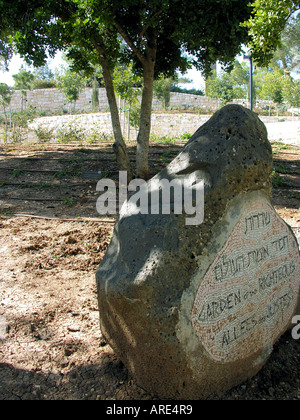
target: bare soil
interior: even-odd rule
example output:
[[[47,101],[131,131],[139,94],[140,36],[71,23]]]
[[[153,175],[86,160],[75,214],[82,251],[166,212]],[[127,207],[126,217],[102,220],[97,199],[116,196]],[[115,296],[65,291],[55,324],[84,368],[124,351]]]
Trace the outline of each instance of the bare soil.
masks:
[[[86,145],[75,143],[63,145],[48,144],[42,145],[7,145],[0,148],[0,399],[7,400],[85,400],[156,400],[155,395],[150,395],[138,386],[101,335],[95,281],[95,272],[105,253],[111,237],[114,220],[99,216],[96,211],[96,184],[99,177],[105,176],[117,179],[117,166],[109,144]],[[253,378],[215,399],[234,400],[276,399],[300,400],[299,344],[288,331],[276,344],[272,355],[263,369]],[[299,239],[300,229],[300,147],[274,144],[274,205],[278,212],[292,227]],[[169,163],[183,145],[179,142],[174,145],[151,144],[150,157],[153,175]],[[133,161],[135,151],[133,146],[129,148]]]

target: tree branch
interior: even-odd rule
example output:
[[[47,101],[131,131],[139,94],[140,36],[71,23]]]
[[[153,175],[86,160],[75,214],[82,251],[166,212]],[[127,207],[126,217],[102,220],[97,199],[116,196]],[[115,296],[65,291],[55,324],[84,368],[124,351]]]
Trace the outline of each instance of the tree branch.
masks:
[[[146,33],[150,26],[148,23],[142,30],[139,35],[139,39],[142,44],[146,47],[148,48],[148,45],[142,40],[143,36],[146,36],[147,40],[150,41],[149,37]],[[164,11],[160,10],[159,11],[152,15],[150,19],[153,19],[157,17],[163,13],[163,12]]]
[[[146,61],[144,56],[136,46],[132,40],[130,39],[128,35],[122,27],[118,22],[114,20],[114,24],[116,28],[127,44],[130,47],[142,64]],[[144,43],[143,44],[147,49],[148,47],[148,45]]]

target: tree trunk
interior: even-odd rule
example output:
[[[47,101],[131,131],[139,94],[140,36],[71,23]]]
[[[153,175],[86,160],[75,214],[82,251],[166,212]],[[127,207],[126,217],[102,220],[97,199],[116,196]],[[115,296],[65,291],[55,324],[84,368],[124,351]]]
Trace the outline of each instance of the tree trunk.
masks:
[[[99,42],[95,42],[94,44],[98,52],[101,66],[103,71],[103,76],[105,84],[107,98],[109,104],[111,117],[114,136],[115,142],[113,145],[113,149],[116,156],[117,161],[118,165],[120,171],[127,171],[127,175],[128,183],[132,178],[132,173],[131,166],[125,143],[123,138],[120,121],[119,114],[111,73],[108,61],[105,56],[105,52]]]
[[[149,178],[149,165],[148,161],[149,147],[149,143],[151,127],[151,118],[152,108],[153,90],[154,74],[155,58],[153,57],[146,61],[148,62],[144,66],[143,76],[144,80],[144,84],[142,96],[141,111],[140,122],[140,126],[138,135],[137,140],[136,163],[136,169],[138,177],[146,180]]]

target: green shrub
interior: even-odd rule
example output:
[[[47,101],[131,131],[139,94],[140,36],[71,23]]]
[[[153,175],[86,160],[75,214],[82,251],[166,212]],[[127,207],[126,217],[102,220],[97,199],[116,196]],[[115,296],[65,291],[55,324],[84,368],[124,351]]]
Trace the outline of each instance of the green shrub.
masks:
[[[40,143],[45,143],[50,142],[53,137],[54,128],[51,129],[46,127],[40,126],[38,126],[38,127],[34,129],[34,131]]]

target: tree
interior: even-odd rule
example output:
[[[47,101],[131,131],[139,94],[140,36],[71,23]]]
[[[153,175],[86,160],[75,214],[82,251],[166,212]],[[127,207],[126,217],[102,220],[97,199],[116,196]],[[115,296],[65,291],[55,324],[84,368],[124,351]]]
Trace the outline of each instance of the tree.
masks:
[[[170,94],[172,85],[178,80],[174,77],[170,77],[166,78],[163,76],[159,77],[154,83],[154,94],[158,100],[160,100],[163,104],[164,110],[166,110],[170,103]]]
[[[16,74],[12,76],[15,82],[13,87],[17,90],[20,90],[22,96],[21,101],[21,111],[23,111],[23,107],[24,101],[26,105],[27,98],[26,100],[28,90],[32,90],[32,83],[34,79],[34,75],[29,71],[26,71],[22,66],[18,74]]]
[[[38,68],[35,68],[33,72],[34,78],[34,79],[31,84],[33,89],[41,89],[52,88],[56,87],[56,83],[54,78],[54,74],[47,63],[45,65]]]
[[[253,8],[252,15],[249,20],[246,21],[241,25],[249,29],[250,40],[249,45],[251,49],[252,58],[262,67],[267,66],[274,55],[277,48],[281,46],[281,37],[284,30],[289,19],[296,11],[300,9],[300,0],[255,0],[252,5]]]
[[[284,70],[285,77],[286,77],[292,80],[291,71],[299,70],[300,66],[300,14],[295,15],[297,16],[292,16],[287,23],[285,28],[282,33],[281,38],[280,44],[275,53],[271,63],[272,64],[276,65]]]
[[[6,110],[7,108],[10,104],[13,92],[13,89],[6,84],[4,83],[0,83],[0,104],[3,108],[4,113],[5,117],[5,133],[7,133],[7,127],[8,123],[7,118],[7,114]]]
[[[57,86],[60,91],[63,92],[67,100],[67,102],[71,104],[74,103],[74,107],[77,100],[78,100],[81,90],[85,87],[86,83],[86,79],[79,73],[74,72],[69,69],[65,69],[61,74],[57,74]]]
[[[148,150],[151,122],[151,115],[154,79],[161,74],[167,77],[173,76],[176,69],[186,70],[188,66],[188,60],[182,54],[182,48],[195,56],[194,65],[205,73],[210,71],[211,63],[221,58],[225,65],[231,65],[235,56],[240,50],[240,43],[246,39],[246,32],[241,31],[239,24],[243,15],[249,16],[248,1],[222,1],[217,4],[212,1],[162,1],[154,0],[146,1],[110,1],[104,2],[109,8],[108,18],[107,22],[114,26],[126,43],[125,53],[129,59],[134,62],[134,68],[143,75],[143,90],[141,107],[140,128],[137,141],[137,176],[147,178],[149,170],[148,165]]]
[[[115,139],[114,147],[119,165],[129,170],[130,166],[125,144],[122,135],[112,80],[112,69],[119,58],[125,65],[132,61],[134,72],[143,76],[143,88],[139,132],[137,142],[136,168],[138,177],[147,178],[149,173],[148,162],[148,154],[154,79],[160,75],[172,76],[176,69],[185,70],[188,65],[187,60],[182,53],[184,49],[194,56],[194,65],[205,74],[210,72],[211,64],[217,60],[221,60],[226,68],[232,66],[234,58],[240,51],[241,44],[247,40],[247,30],[239,24],[248,19],[251,11],[247,0],[224,0],[217,2],[210,0],[195,0],[187,2],[186,0],[121,0],[63,0],[59,2],[52,0],[43,1],[39,0],[17,0],[18,5],[28,9],[29,13],[24,14],[25,18],[17,20],[11,27],[12,33],[9,40],[15,49],[30,61],[43,64],[47,53],[51,54],[58,48],[67,49],[76,66],[87,69],[90,63],[101,63],[107,95],[110,107]],[[4,7],[0,5],[1,20],[7,23],[17,13],[16,5]]]
[[[104,86],[103,82],[103,78],[102,69],[100,65],[94,65],[92,70],[93,71],[89,73],[89,77],[87,77],[86,86],[91,87],[92,87],[92,107],[93,111],[98,111],[99,109],[99,88],[100,86]]]
[[[264,79],[261,90],[261,94],[262,98],[275,102],[277,104],[281,104],[283,101],[283,88],[284,70],[276,69],[265,72]]]
[[[124,115],[124,134],[125,132],[126,112],[128,112],[128,135],[127,133],[128,141],[130,138],[130,122],[131,118],[130,115],[132,111],[132,107],[138,103],[138,97],[141,93],[141,87],[142,81],[141,77],[136,76],[133,71],[132,64],[127,65],[129,66],[116,66],[113,73],[113,83],[116,91],[124,102],[124,109],[121,108],[120,110]],[[128,109],[125,108],[128,106]]]
[[[292,81],[288,79],[285,79],[283,83],[282,90],[283,98],[286,103],[291,107],[300,108],[300,80]]]
[[[127,104],[130,104],[136,101],[141,92],[141,88],[142,80],[141,78],[136,76],[133,71],[132,64],[127,65],[129,66],[121,66],[119,65],[115,67],[113,74],[113,83],[116,91]]]
[[[249,77],[250,79],[249,69],[247,68],[245,63],[241,63],[236,60],[233,69],[229,72],[222,72],[220,76],[217,77],[216,71],[214,70],[211,76],[207,78],[206,83],[206,95],[213,98],[220,99],[223,104],[230,102],[234,99],[239,99],[247,97],[248,92],[249,88]]]
[[[10,104],[13,92],[13,89],[6,84],[4,83],[0,83],[0,104],[3,108],[4,112],[6,112],[6,109]]]

